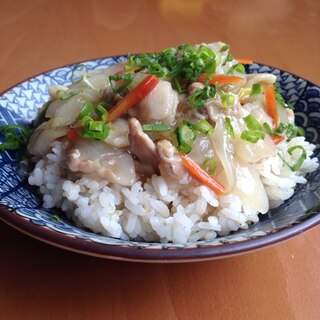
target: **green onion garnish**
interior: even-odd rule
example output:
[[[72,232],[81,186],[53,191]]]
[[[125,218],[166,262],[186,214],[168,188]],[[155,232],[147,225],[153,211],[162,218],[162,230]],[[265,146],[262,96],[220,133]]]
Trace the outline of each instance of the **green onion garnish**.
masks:
[[[271,136],[277,135],[272,129],[270,125],[266,122],[264,122],[263,125],[264,128],[267,133]],[[279,137],[281,135],[280,133]]]
[[[226,117],[225,120],[225,125],[227,133],[231,139],[234,139],[235,137],[235,135],[233,127],[231,123],[231,121],[229,117]]]
[[[224,108],[228,109],[232,108],[235,104],[236,100],[234,95],[227,93],[223,93],[221,96],[221,101]]]
[[[87,67],[83,64],[77,64],[79,65],[75,65],[72,70],[70,79],[72,83],[75,83],[76,82],[74,78],[75,76],[75,71],[78,69],[84,68],[86,73],[87,71]],[[82,78],[78,79],[78,81],[82,80],[80,79]]]
[[[178,126],[175,131],[178,143],[178,151],[180,152],[187,153],[191,152],[192,148],[192,145],[195,139],[195,135],[193,131],[188,125],[184,124],[183,124],[179,126]]]
[[[87,101],[84,104],[79,114],[78,120],[79,118],[83,127],[77,132],[80,137],[100,140],[104,140],[109,135],[110,127],[105,123],[108,115],[106,108],[105,110],[106,105],[103,101],[94,107],[92,103]],[[96,115],[100,117],[100,120],[95,120],[91,117],[91,113],[95,111]]]
[[[194,124],[191,124],[192,128],[197,131],[206,135],[212,136],[211,135],[213,134],[214,130],[213,126],[206,120],[205,119],[201,119],[198,123]]]
[[[71,91],[67,92],[59,98],[62,101],[69,99],[74,96],[79,94],[81,91],[81,89],[77,89],[79,90]]]
[[[280,90],[277,84],[275,82],[274,88],[275,86],[276,97],[276,101],[284,108],[292,109],[293,111],[294,107],[291,103],[286,103],[279,90]]]
[[[3,142],[0,142],[0,151],[13,150],[17,149],[24,146],[28,144],[29,139],[31,135],[31,131],[30,127],[21,125],[5,125],[0,128],[1,133],[4,137],[5,138]]]
[[[82,79],[90,88],[96,91],[99,91],[99,89],[94,86],[90,81],[88,78],[88,76],[86,72],[84,75],[83,73]]]
[[[168,131],[172,129],[172,126],[168,124],[143,124],[142,127],[143,131],[146,132],[164,132]]]
[[[111,85],[111,88],[114,93],[119,93],[126,89],[131,82],[133,81],[133,77],[132,74],[122,74],[120,75],[115,75],[109,76],[109,80]],[[114,81],[116,82],[121,81],[123,82],[119,88],[115,88],[113,83]]]
[[[242,119],[244,120],[244,121],[249,130],[254,130],[263,131],[263,127],[262,126],[255,117],[250,114]]]
[[[263,139],[265,138],[265,134],[261,131],[251,130],[244,130],[241,134],[241,139],[245,140],[252,143],[256,143],[259,139]]]
[[[209,99],[214,97],[216,93],[216,90],[214,86],[206,85],[203,89],[195,90],[189,97],[189,104],[193,107],[199,109],[203,108],[205,105],[205,101]]]
[[[227,62],[229,62],[233,60],[234,59],[232,55],[230,54],[228,54],[225,60],[222,64],[222,66],[225,66]]]
[[[55,214],[51,216],[51,218],[52,220],[57,222],[62,220],[61,219],[57,214],[56,216]]]
[[[225,44],[227,45],[222,46],[220,50],[220,52],[224,52],[230,49],[230,45],[229,45]]]
[[[132,55],[128,55],[128,68],[134,69],[134,68],[138,67],[142,69],[147,69],[149,73],[154,74],[158,77],[166,79],[172,82],[175,89],[181,93],[186,92],[189,83],[195,81],[203,73],[215,73],[216,69],[216,53],[209,48],[201,44],[198,48],[185,44],[175,48],[168,48],[159,53],[155,53]]]
[[[291,123],[285,123],[281,122],[276,130],[272,130],[269,124],[265,122],[263,125],[264,128],[267,133],[271,136],[282,136],[284,135],[290,140],[297,136],[304,136],[304,131],[302,128],[295,125]]]
[[[239,63],[236,64],[231,67],[230,68],[227,72],[227,75],[233,75],[235,72],[245,74],[245,68],[243,64]]]
[[[80,111],[78,119],[81,119],[85,117],[86,116],[90,115],[94,108],[93,104],[91,102],[87,101],[88,102],[85,102],[81,110]]]
[[[259,83],[255,83],[254,85],[253,83],[253,87],[252,85],[250,96],[256,95],[261,93],[262,92],[261,85]]]
[[[201,166],[201,168],[211,175],[213,175],[215,172],[217,168],[217,164],[215,160],[216,159],[210,158],[205,158]]]
[[[287,152],[290,154],[288,155],[292,155],[293,151],[296,150],[301,150],[301,154],[299,158],[295,164],[293,165],[288,164],[288,162],[284,160],[284,159],[279,152],[278,155],[281,159],[291,170],[292,171],[296,171],[300,169],[304,161],[307,157],[307,155],[306,150],[301,146],[299,144],[288,149]]]

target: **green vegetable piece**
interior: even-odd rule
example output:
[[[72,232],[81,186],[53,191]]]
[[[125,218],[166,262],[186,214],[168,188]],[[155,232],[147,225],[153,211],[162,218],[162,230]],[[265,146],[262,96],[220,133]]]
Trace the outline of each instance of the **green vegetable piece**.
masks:
[[[172,126],[168,124],[143,124],[142,127],[143,131],[146,132],[166,132],[172,129]]]
[[[225,46],[221,47],[220,51],[221,53],[226,51],[230,49],[230,45],[226,45],[228,44],[224,45]]]
[[[225,120],[225,125],[227,133],[231,139],[234,139],[235,137],[234,129],[232,125],[231,120],[229,117],[226,117]]]
[[[291,103],[286,103],[280,92],[280,89],[276,83],[274,84],[276,96],[276,101],[284,108],[292,109],[293,111],[294,107]]]
[[[265,134],[261,131],[253,130],[244,130],[241,134],[241,139],[245,140],[252,143],[256,143],[259,139],[263,139],[265,138]]]
[[[191,152],[192,148],[192,145],[195,139],[195,135],[193,131],[188,125],[183,124],[179,126],[178,126],[175,131],[178,143],[178,151],[181,152],[188,154],[187,153]]]
[[[0,128],[0,131],[4,138],[5,138],[3,142],[0,142],[0,152],[10,150],[14,150],[24,146],[27,145],[32,132],[30,128],[30,127],[22,125],[5,125]]]
[[[216,93],[216,91],[215,87],[210,85],[206,85],[203,89],[195,90],[189,97],[189,104],[193,107],[197,109],[200,109],[204,107],[205,105],[205,101],[209,99],[214,97]]]
[[[224,108],[228,109],[232,108],[235,104],[236,100],[234,95],[227,93],[223,93],[221,96],[221,101]]]
[[[213,134],[214,130],[213,126],[206,120],[205,119],[201,119],[198,123],[194,124],[192,124],[192,128],[197,131],[206,135],[212,136],[211,135]]]
[[[253,87],[252,85],[250,96],[256,95],[261,93],[262,92],[261,85],[259,83],[255,83],[254,85],[253,83]]]
[[[94,108],[93,104],[91,102],[87,101],[83,104],[82,110],[81,108],[78,118],[79,119],[81,119],[85,117],[86,116],[90,115]]]
[[[132,74],[122,74],[120,75],[115,75],[109,76],[109,80],[111,85],[111,88],[114,93],[120,93],[125,90],[128,86],[133,80],[133,78]],[[116,82],[121,81],[123,82],[120,87],[116,88],[115,88],[113,83],[114,81]]]
[[[291,165],[282,157],[280,153],[278,153],[278,155],[281,159],[291,170],[292,171],[298,171],[301,167],[303,163],[306,159],[307,157],[307,153],[305,149],[300,145],[296,145],[288,149],[287,151],[291,156],[295,149],[296,150],[301,150],[301,154],[299,158],[295,164],[293,165]]]
[[[85,69],[85,72],[87,72],[87,67],[83,64],[78,64],[74,66],[72,70],[70,79],[72,83],[75,83],[76,82],[75,78],[75,74],[76,70],[83,68]],[[77,80],[79,81],[81,80],[81,76],[80,79]]]
[[[217,164],[215,160],[216,159],[210,158],[205,158],[205,159],[202,164],[201,167],[204,171],[205,170],[208,174],[212,175],[214,174],[217,168]]]
[[[63,95],[59,98],[62,101],[67,100],[74,96],[78,95],[81,91],[81,89],[77,89],[79,90],[72,91],[68,91]]]
[[[245,68],[243,64],[239,63],[236,64],[231,67],[230,68],[227,72],[227,75],[233,75],[235,72],[245,74]]]
[[[252,130],[263,131],[263,127],[259,122],[253,115],[249,114],[249,115],[243,118],[244,121],[249,130]]]

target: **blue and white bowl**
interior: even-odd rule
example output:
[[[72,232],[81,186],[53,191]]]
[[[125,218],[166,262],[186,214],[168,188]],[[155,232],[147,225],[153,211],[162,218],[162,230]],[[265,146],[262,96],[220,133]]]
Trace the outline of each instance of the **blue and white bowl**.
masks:
[[[122,260],[150,262],[172,262],[199,261],[228,256],[247,252],[268,246],[292,237],[320,223],[320,169],[309,175],[307,184],[299,186],[294,195],[281,206],[261,217],[260,222],[253,224],[247,229],[209,241],[205,241],[178,245],[119,240],[95,234],[87,230],[77,227],[58,211],[43,208],[41,199],[34,188],[29,185],[18,164],[24,154],[24,149],[17,152],[6,152],[0,153],[0,219],[17,229],[33,237],[56,246],[80,253],[101,257]],[[74,65],[69,65],[38,75],[16,85],[2,94],[0,98],[0,126],[7,124],[28,124],[35,118],[37,111],[49,98],[47,87],[57,84],[66,84],[66,79],[70,79]],[[314,84],[297,76],[276,68],[254,63],[248,67],[248,73],[265,72],[274,73],[277,77],[281,92],[286,100],[295,106],[296,124],[304,128],[307,140],[317,145],[315,153],[319,158],[320,142],[320,88]],[[125,59],[124,55],[123,56],[99,59],[83,62],[88,69],[105,68]],[[62,219],[54,219],[57,213]]]

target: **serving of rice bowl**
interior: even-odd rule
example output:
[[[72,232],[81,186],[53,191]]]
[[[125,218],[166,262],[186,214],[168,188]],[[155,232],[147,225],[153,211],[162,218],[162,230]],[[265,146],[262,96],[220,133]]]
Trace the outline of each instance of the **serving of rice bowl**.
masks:
[[[229,46],[221,42],[193,46],[184,45],[157,53],[101,59],[51,71],[19,85],[24,89],[30,84],[35,92],[41,91],[41,102],[26,105],[19,109],[14,105],[18,100],[6,104],[6,109],[14,113],[7,125],[33,122],[32,131],[27,147],[29,156],[22,161],[10,151],[1,154],[2,167],[0,192],[2,204],[15,210],[15,214],[24,219],[23,226],[4,209],[4,220],[28,233],[48,242],[73,250],[95,255],[145,261],[143,252],[131,253],[132,248],[159,249],[178,248],[205,249],[200,255],[204,259],[238,253],[267,245],[298,233],[299,224],[310,227],[318,223],[319,185],[318,137],[320,96],[318,87],[302,79],[274,68],[256,64],[246,59],[236,59],[229,52]],[[167,260],[191,260],[196,252],[174,253],[166,250]],[[11,181],[5,171],[12,170],[18,182]],[[130,252],[122,253],[117,246],[129,246]],[[273,232],[281,228],[284,235],[277,238]],[[150,259],[161,260],[157,253],[149,253]],[[45,235],[37,229],[42,226],[51,231]],[[8,100],[12,90],[3,95],[2,102]],[[28,232],[25,219],[34,224]],[[46,85],[49,93],[37,84]],[[21,169],[27,163],[28,171]],[[67,244],[61,237],[67,235]]]

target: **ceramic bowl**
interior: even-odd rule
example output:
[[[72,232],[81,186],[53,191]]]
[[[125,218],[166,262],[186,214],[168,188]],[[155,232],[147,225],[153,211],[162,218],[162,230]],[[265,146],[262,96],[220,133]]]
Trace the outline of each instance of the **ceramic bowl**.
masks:
[[[58,211],[43,208],[41,199],[34,188],[28,185],[27,180],[18,163],[24,154],[24,149],[17,152],[0,152],[0,219],[15,228],[33,237],[56,246],[77,252],[94,256],[119,260],[151,262],[174,262],[197,261],[219,258],[252,251],[274,244],[299,234],[304,231],[320,223],[320,169],[308,175],[308,184],[299,185],[294,195],[282,205],[262,216],[259,222],[252,225],[247,229],[209,241],[200,241],[195,243],[179,244],[165,244],[119,240],[95,234],[87,230],[77,227]],[[66,79],[70,79],[74,65],[68,65],[33,77],[12,87],[0,96],[0,126],[7,124],[24,124],[29,123],[35,118],[38,108],[49,99],[47,87],[58,83],[65,84]],[[261,64],[254,63],[248,67],[248,73],[267,72],[277,76],[280,89],[286,101],[290,102],[295,106],[296,124],[304,128],[307,140],[317,145],[315,154],[319,158],[320,130],[320,88],[306,80],[282,70]],[[105,68],[125,59],[124,55],[82,62],[89,69]],[[61,219],[54,219],[54,215],[59,215]]]

